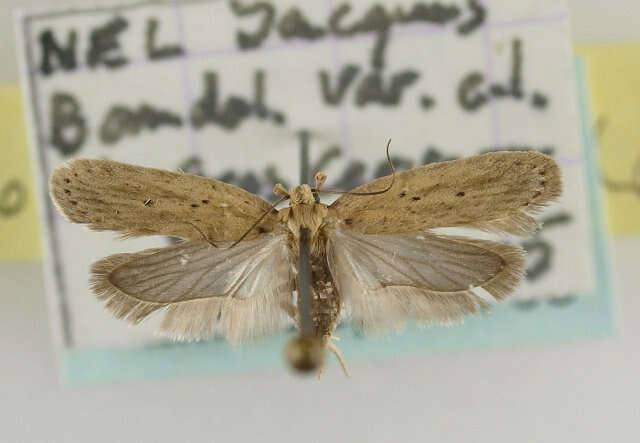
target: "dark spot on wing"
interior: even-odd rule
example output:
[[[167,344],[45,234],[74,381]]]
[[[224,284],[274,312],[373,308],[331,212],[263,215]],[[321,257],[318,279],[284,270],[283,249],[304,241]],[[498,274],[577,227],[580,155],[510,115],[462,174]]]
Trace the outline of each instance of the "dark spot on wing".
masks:
[[[266,233],[267,231],[267,229],[263,227],[261,227],[261,226],[257,228],[257,231],[260,233]]]
[[[64,191],[66,194],[70,194],[72,192],[68,189],[64,189]]]
[[[405,193],[404,191],[400,193],[399,196],[401,198],[405,197],[406,195],[406,191]]]
[[[78,202],[76,201],[70,201],[70,204],[74,205],[74,206],[78,204]]]
[[[69,184],[70,183],[70,179],[69,178],[65,178],[64,181],[65,183]]]
[[[202,201],[203,204],[208,204],[209,202],[209,200],[205,199],[203,200]]]
[[[456,195],[456,196],[461,197],[465,196],[465,192],[461,191],[462,192],[458,192]]]
[[[194,208],[198,208],[199,206],[199,205],[194,203],[190,205],[192,206],[190,207]]]
[[[414,201],[418,201],[421,200],[421,197],[416,196],[412,197],[413,202]]]
[[[346,225],[352,225],[353,223],[353,219],[349,219],[351,218],[347,219],[344,220]]]

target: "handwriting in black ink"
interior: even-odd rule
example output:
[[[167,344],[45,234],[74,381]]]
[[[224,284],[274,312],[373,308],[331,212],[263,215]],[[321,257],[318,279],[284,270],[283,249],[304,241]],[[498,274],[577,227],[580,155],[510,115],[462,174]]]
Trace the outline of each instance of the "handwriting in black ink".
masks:
[[[169,58],[183,55],[185,51],[181,45],[177,44],[166,44],[163,46],[158,46],[156,41],[159,24],[158,20],[154,18],[150,18],[147,22],[145,46],[147,55],[150,60],[156,60]]]
[[[274,21],[275,13],[275,7],[268,2],[257,2],[249,6],[244,6],[237,0],[230,0],[229,5],[233,13],[240,17],[247,17],[256,14],[261,14],[260,26],[257,31],[252,34],[241,30],[237,31],[236,35],[238,46],[242,49],[247,49],[258,48],[268,36]]]
[[[25,187],[21,181],[17,179],[11,179],[0,187],[0,216],[3,218],[9,218],[18,215],[26,205],[27,193]]]
[[[323,37],[325,34],[325,30],[320,27],[316,26],[309,22],[300,9],[293,7],[284,14],[277,27],[277,28],[282,39],[287,40],[298,38],[302,38],[308,40],[314,40]]]
[[[108,112],[103,122],[100,126],[99,135],[102,142],[108,145],[114,144],[121,140],[125,135],[137,135],[144,129],[154,130],[162,126],[179,127],[183,125],[182,118],[178,115],[166,110],[159,110],[148,104],[142,104],[136,110],[123,105],[114,105]]]
[[[521,101],[525,98],[522,75],[523,59],[522,41],[518,38],[512,40],[511,51],[511,67],[509,79],[506,84],[496,83],[487,86],[484,74],[479,71],[473,71],[465,75],[459,84],[457,92],[458,103],[467,111],[473,112],[478,110],[493,100],[503,99],[508,98]],[[537,109],[546,109],[550,98],[538,91],[533,91],[531,98],[531,106]]]
[[[102,24],[89,30],[86,44],[87,50],[85,55],[86,65],[91,68],[105,67],[112,70],[124,67],[131,61],[124,53],[119,38],[129,27],[129,21],[121,16],[117,16]],[[68,30],[65,43],[59,43],[52,29],[47,28],[41,31],[38,38],[41,57],[38,70],[45,76],[49,76],[59,69],[68,72],[78,69],[78,63],[78,31],[74,29]],[[146,21],[145,32],[145,47],[146,57],[150,60],[159,60],[184,55],[185,51],[181,45],[174,43],[166,43],[161,46],[158,42],[158,33],[160,29],[160,22],[154,18],[150,18]]]
[[[635,194],[640,198],[640,155],[638,155],[632,165],[628,179],[615,179],[605,171],[602,171],[602,181],[604,186],[608,191],[616,193],[628,193]],[[603,139],[610,122],[608,116],[601,116],[597,119],[595,131],[600,142],[599,146],[604,146]]]
[[[544,233],[554,226],[566,224],[572,221],[572,216],[566,212],[562,212],[547,217],[542,220],[542,229],[534,234],[532,238],[522,242],[522,246],[527,252],[527,257],[530,262],[527,267],[526,278],[529,281],[536,281],[551,270],[554,250],[553,246],[548,240],[544,239]]]
[[[606,189],[611,192],[620,193],[628,193],[635,194],[640,198],[640,155],[635,160],[633,164],[629,179],[625,180],[615,180],[605,173],[603,173],[603,182]]]
[[[93,68],[100,64],[110,68],[117,68],[127,64],[128,60],[121,52],[121,48],[118,39],[118,34],[125,30],[128,26],[128,21],[118,15],[104,25],[92,30],[90,34],[90,45],[87,54],[87,62],[88,66]]]
[[[236,130],[242,122],[251,117],[268,121],[280,127],[286,123],[286,114],[269,106],[266,101],[266,77],[264,71],[256,70],[254,74],[252,97],[246,98],[236,95],[231,95],[221,104],[217,72],[212,71],[204,72],[204,94],[191,106],[189,122],[197,129],[209,124],[214,124],[226,130]],[[119,142],[126,136],[136,136],[144,130],[154,130],[164,127],[179,128],[183,126],[183,118],[172,110],[159,109],[152,105],[144,103],[135,108],[119,104],[111,106],[99,127],[99,140],[106,145],[113,145]],[[52,95],[50,108],[51,122],[51,145],[67,156],[74,154],[80,150],[88,138],[89,128],[78,99],[70,93],[57,92]]]
[[[57,67],[67,71],[72,71],[76,69],[77,65],[76,54],[77,32],[74,30],[70,30],[67,35],[67,41],[65,46],[58,43],[51,29],[46,29],[40,33],[39,38],[42,56],[39,68],[40,72],[44,75],[49,75],[53,73],[56,68],[52,60],[54,56],[57,60]]]
[[[534,297],[522,300],[514,300],[511,304],[514,308],[520,311],[531,311],[539,307],[544,301],[549,305],[555,308],[565,308],[577,301],[577,296],[571,293],[564,295],[554,295],[543,297]]]
[[[523,241],[521,245],[527,252],[527,259],[528,263],[525,276],[528,281],[537,281],[552,269],[554,247],[548,240],[544,239],[544,233],[555,226],[565,225],[571,222],[573,218],[569,213],[563,211],[549,216],[542,219],[542,229],[534,234],[533,238]],[[528,311],[536,308],[545,300],[550,305],[554,307],[560,308],[568,306],[577,300],[575,294],[568,294],[566,295],[555,295],[550,297],[540,298],[531,298],[524,300],[517,300],[513,302],[513,306],[517,309],[523,311]]]
[[[355,90],[354,97],[354,104],[359,107],[363,107],[369,104],[377,104],[385,106],[395,106],[401,103],[404,91],[419,79],[419,73],[414,70],[407,69],[392,75],[387,81],[380,70],[375,70],[361,78]],[[321,93],[325,103],[332,106],[337,106],[342,103],[347,91],[357,76],[359,69],[356,65],[347,65],[340,72],[335,86],[331,89],[330,74],[325,70],[321,70],[319,74]]]
[[[347,90],[358,74],[360,69],[357,65],[349,64],[343,67],[338,75],[337,82],[334,88],[331,88],[330,81],[330,73],[326,70],[320,70],[319,75],[320,85],[322,97],[326,104],[336,106],[341,104]]]
[[[78,100],[71,94],[58,92],[53,94],[51,101],[51,143],[54,147],[58,148],[61,153],[66,156],[76,153],[83,146],[88,134],[87,123],[84,117]]]
[[[459,35],[467,36],[484,24],[486,17],[486,9],[476,0],[467,0],[469,16],[465,18],[462,9],[456,5],[445,6],[438,3],[427,4],[419,1],[407,8],[396,6],[388,9],[379,4],[372,4],[359,19],[350,17],[352,9],[349,3],[340,3],[329,14],[327,22],[321,25],[315,24],[296,6],[287,9],[279,18],[274,2],[260,1],[247,5],[237,0],[231,0],[229,4],[231,11],[239,18],[258,18],[258,27],[252,32],[240,29],[236,33],[236,41],[240,49],[247,50],[260,47],[269,37],[274,28],[283,40],[299,39],[307,41],[311,41],[332,36],[338,38],[348,38],[358,35],[371,34],[376,36],[371,58],[373,68],[384,68],[384,53],[393,25],[421,24],[445,26],[460,19],[456,30]]]
[[[195,128],[200,128],[207,124],[215,124],[225,129],[234,129],[246,119],[252,116],[263,120],[267,119],[279,126],[285,124],[285,113],[271,109],[265,102],[265,73],[261,70],[256,70],[254,76],[254,95],[252,100],[234,95],[229,96],[222,106],[220,104],[218,78],[217,72],[207,71],[204,75],[204,95],[193,106],[191,110],[191,122]]]

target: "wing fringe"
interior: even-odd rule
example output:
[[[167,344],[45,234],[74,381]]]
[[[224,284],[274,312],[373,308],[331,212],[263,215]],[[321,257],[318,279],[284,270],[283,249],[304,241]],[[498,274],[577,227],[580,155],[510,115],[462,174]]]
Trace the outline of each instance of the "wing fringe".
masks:
[[[532,217],[541,213],[550,203],[558,198],[562,195],[562,184],[559,176],[548,193],[545,195],[543,200],[530,202],[527,207],[515,210],[512,214],[498,219],[484,220],[469,223],[460,227],[466,227],[492,233],[505,233],[520,236],[526,236],[532,234],[543,225]]]

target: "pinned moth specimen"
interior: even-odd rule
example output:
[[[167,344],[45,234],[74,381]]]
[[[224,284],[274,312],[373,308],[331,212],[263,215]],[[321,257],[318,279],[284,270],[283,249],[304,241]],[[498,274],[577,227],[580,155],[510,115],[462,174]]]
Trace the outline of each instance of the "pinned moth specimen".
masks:
[[[536,152],[498,152],[423,166],[397,173],[393,172],[348,192],[324,191],[321,187],[326,177],[317,173],[315,187],[304,184],[288,191],[278,184],[273,191],[282,198],[274,205],[237,187],[212,179],[102,160],[75,159],[54,170],[50,178],[50,197],[70,222],[85,224],[95,231],[115,231],[126,237],[157,235],[179,237],[185,241],[172,246],[110,256],[93,264],[90,283],[95,294],[115,316],[135,324],[156,311],[164,311],[160,331],[177,340],[204,340],[220,334],[233,344],[259,339],[293,323],[301,333],[286,346],[289,363],[300,371],[321,368],[328,350],[335,353],[346,372],[346,367],[332,339],[342,313],[347,313],[354,327],[362,333],[400,327],[407,319],[423,324],[461,322],[465,314],[486,310],[490,302],[502,300],[514,290],[523,276],[524,252],[519,246],[433,232],[438,228],[460,227],[525,236],[540,227],[532,216],[561,194],[560,167],[549,157]],[[331,206],[318,202],[317,193],[341,193]],[[290,206],[278,210],[276,206],[287,200]]]

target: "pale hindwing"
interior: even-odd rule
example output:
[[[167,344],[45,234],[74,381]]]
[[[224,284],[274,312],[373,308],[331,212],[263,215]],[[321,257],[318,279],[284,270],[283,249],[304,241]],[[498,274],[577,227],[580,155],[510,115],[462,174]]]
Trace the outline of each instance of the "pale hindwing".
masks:
[[[189,241],[170,247],[108,257],[94,264],[92,268],[92,287],[97,296],[116,317],[137,323],[156,310],[164,309],[165,313],[160,329],[165,334],[180,340],[195,340],[211,338],[216,332],[216,324],[219,323],[219,332],[234,344],[263,337],[286,325],[290,319],[286,313],[291,311],[293,284],[293,262],[286,235],[270,234],[258,239],[242,242],[230,249],[215,248],[205,241]]]
[[[441,323],[448,324],[462,321],[465,313],[474,313],[488,308],[488,301],[504,299],[517,286],[523,274],[524,252],[520,247],[488,241],[423,233],[417,234],[375,235],[361,234],[346,230],[329,230],[327,249],[329,266],[339,291],[346,301],[356,328],[366,333],[391,327],[400,327],[409,317],[421,323]],[[484,288],[484,294],[473,288]]]

